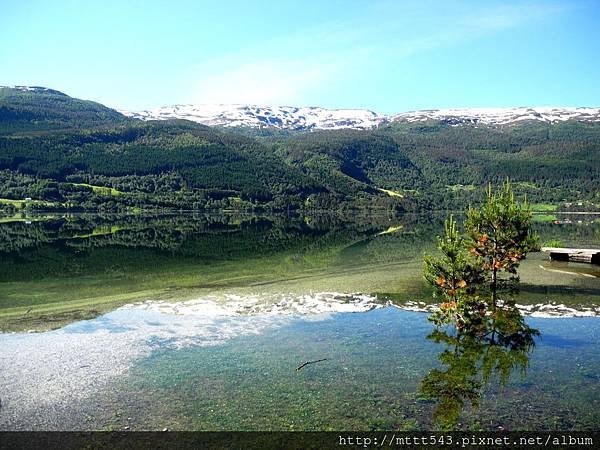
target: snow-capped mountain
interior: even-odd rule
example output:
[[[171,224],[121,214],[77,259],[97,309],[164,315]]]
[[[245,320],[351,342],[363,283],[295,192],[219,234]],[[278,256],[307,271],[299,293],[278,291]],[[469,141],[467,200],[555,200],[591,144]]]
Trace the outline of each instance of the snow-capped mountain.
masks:
[[[243,105],[176,105],[138,112],[126,111],[119,111],[128,116],[145,120],[185,119],[211,126],[241,127],[241,126],[257,128],[264,127],[272,127],[284,129],[306,130],[315,129],[339,129],[343,128],[366,129],[374,128],[381,123],[389,119],[385,116],[379,115],[371,111],[358,109],[327,109],[316,107],[267,107]]]
[[[574,107],[518,107],[514,108],[480,108],[425,110],[402,113],[393,116],[392,120],[410,122],[432,120],[439,120],[453,125],[470,124],[501,125],[524,121],[539,121],[552,123],[570,120],[583,121],[600,121],[600,108]]]
[[[550,123],[571,120],[600,122],[600,108],[574,107],[536,107],[447,109],[414,111],[391,115],[378,114],[369,110],[353,109],[328,109],[316,107],[274,107],[242,105],[200,105],[178,105],[140,111],[119,111],[128,116],[144,120],[185,119],[211,126],[242,127],[262,128],[267,127],[298,130],[351,128],[356,129],[370,129],[387,122],[413,122],[431,120],[439,120],[456,126],[465,124],[502,125],[526,121],[540,121]]]
[[[600,122],[600,108],[582,107],[533,107],[487,108],[436,109],[405,112],[392,115],[379,114],[366,109],[329,109],[316,107],[264,106],[233,104],[188,104],[161,107],[149,110],[135,111],[119,110],[123,115],[143,120],[185,119],[211,126],[242,127],[261,128],[268,127],[297,130],[338,129],[371,129],[385,123],[396,122],[418,122],[430,120],[442,121],[453,126],[468,125],[498,126],[528,121],[535,121],[553,123],[571,120],[583,122]],[[68,96],[61,92],[41,86],[0,86],[23,92]]]

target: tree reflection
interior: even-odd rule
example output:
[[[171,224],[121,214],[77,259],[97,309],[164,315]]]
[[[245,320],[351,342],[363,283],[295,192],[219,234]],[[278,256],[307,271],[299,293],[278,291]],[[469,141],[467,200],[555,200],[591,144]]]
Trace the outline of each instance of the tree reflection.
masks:
[[[426,397],[438,401],[434,413],[434,419],[442,429],[451,429],[455,427],[463,409],[469,404],[476,409],[484,388],[496,375],[501,386],[505,385],[514,371],[518,370],[524,373],[528,366],[529,356],[535,344],[535,337],[539,335],[539,331],[528,326],[519,310],[511,303],[497,308],[492,315],[488,316],[484,326],[474,333],[461,332],[454,329],[436,329],[427,338],[432,341],[447,347],[438,357],[444,368],[431,370],[423,379],[421,385],[421,394]]]

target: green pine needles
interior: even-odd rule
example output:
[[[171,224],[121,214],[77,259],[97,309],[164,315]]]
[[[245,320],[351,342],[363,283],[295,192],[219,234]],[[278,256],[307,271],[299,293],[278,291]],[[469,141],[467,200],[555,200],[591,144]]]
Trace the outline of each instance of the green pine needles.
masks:
[[[485,313],[485,303],[479,300],[476,287],[483,281],[483,272],[477,260],[467,253],[468,241],[458,232],[457,223],[452,215],[445,221],[445,236],[438,238],[438,247],[442,254],[442,257],[425,257],[425,278],[434,288],[434,296],[442,300],[439,309],[429,318],[437,325],[454,324],[458,330],[475,328],[477,324],[481,324],[482,318]]]
[[[445,222],[445,236],[438,237],[438,247],[442,256],[426,256],[424,263],[424,278],[434,289],[434,295],[442,300],[439,309],[429,318],[438,326],[449,324],[454,325],[458,331],[477,332],[484,326],[486,316],[493,313],[498,306],[512,303],[510,293],[514,291],[518,282],[517,268],[528,252],[537,248],[538,244],[537,236],[531,230],[531,211],[526,201],[520,202],[515,201],[511,185],[508,179],[496,194],[489,185],[485,204],[479,208],[469,208],[466,213],[465,234],[460,234],[456,221],[452,215]]]

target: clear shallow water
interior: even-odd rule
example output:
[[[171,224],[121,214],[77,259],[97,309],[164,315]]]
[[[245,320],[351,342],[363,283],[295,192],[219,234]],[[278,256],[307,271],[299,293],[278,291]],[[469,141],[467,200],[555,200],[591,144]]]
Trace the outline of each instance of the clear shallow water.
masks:
[[[204,430],[251,429],[299,430],[346,429],[431,429],[435,402],[422,398],[418,391],[422,379],[432,368],[441,367],[437,357],[446,347],[426,339],[432,328],[425,314],[385,306],[366,311],[359,301],[356,312],[232,315],[225,314],[175,315],[144,309],[122,309],[90,321],[76,323],[57,331],[41,334],[4,335],[0,387],[3,393],[0,429],[98,429],[200,429]],[[459,426],[469,429],[595,429],[600,421],[600,328],[596,318],[574,318],[552,319],[531,318],[527,321],[542,332],[525,372],[515,371],[506,386],[499,386],[495,375],[483,390],[479,409],[465,408]],[[303,362],[327,358],[296,371]]]
[[[432,329],[424,314],[396,308],[426,309],[431,300],[421,281],[421,255],[432,250],[444,216],[373,218],[351,222],[333,220],[177,217],[117,218],[86,217],[0,224],[0,326],[16,333],[0,334],[0,429],[280,429],[428,429],[438,426],[432,422],[437,402],[418,393],[422,380],[433,368],[443,368],[438,356],[447,348],[426,338]],[[520,304],[534,316],[558,314],[561,318],[528,317],[529,324],[541,331],[541,339],[527,356],[524,373],[517,367],[506,385],[500,386],[496,373],[479,393],[479,408],[471,408],[466,401],[457,427],[468,429],[597,429],[599,425],[600,317],[567,317],[598,315],[600,303],[600,273],[595,266],[548,261],[545,255],[533,254],[522,264]],[[566,245],[593,246],[599,244],[599,222],[591,222],[537,225],[542,240],[561,239]],[[302,362],[327,358],[296,371]],[[55,328],[42,334],[20,332]]]

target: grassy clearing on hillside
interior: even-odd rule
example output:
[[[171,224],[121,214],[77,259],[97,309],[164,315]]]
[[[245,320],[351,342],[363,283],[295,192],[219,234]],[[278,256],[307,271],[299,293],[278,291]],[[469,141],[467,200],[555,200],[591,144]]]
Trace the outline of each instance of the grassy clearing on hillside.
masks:
[[[381,188],[377,188],[379,191],[387,194],[392,197],[404,198],[404,195],[396,191]]]
[[[535,212],[553,212],[557,210],[558,206],[553,204],[541,203],[534,203],[530,205],[531,210]]]
[[[77,186],[82,186],[92,188],[93,192],[101,195],[112,196],[118,196],[123,194],[123,192],[111,187],[100,186],[83,183],[71,183],[72,185]]]

